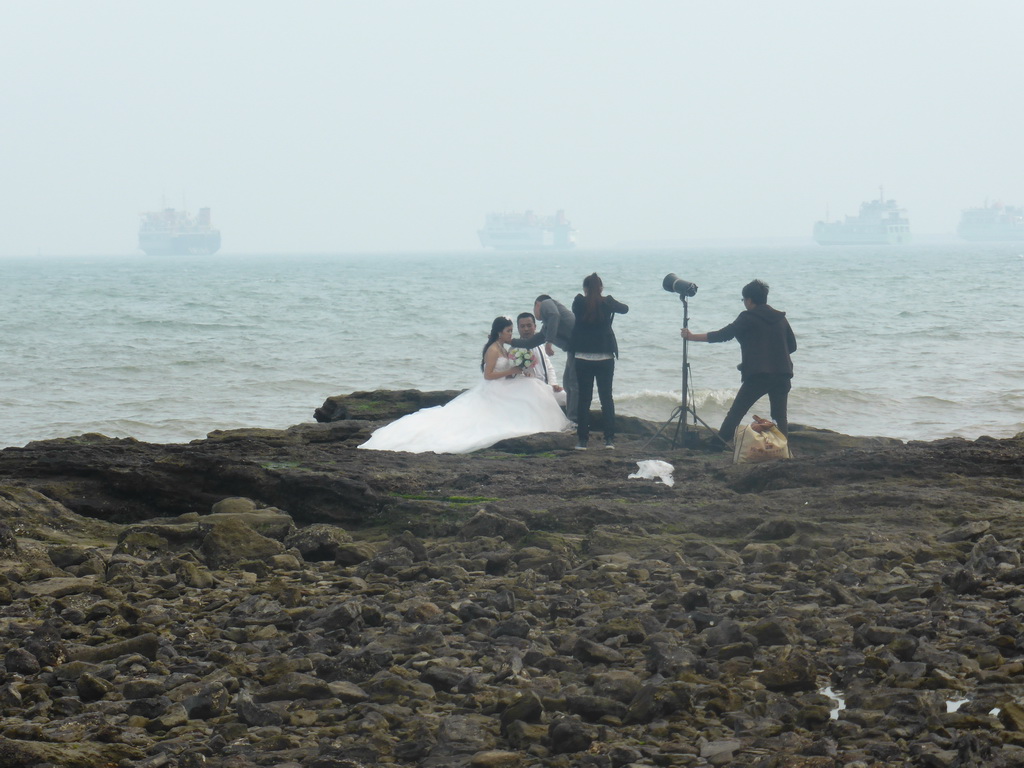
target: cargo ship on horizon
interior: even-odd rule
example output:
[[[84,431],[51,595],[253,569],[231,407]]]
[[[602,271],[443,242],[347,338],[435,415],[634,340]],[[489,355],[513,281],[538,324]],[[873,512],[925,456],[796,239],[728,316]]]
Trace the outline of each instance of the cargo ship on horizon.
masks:
[[[843,221],[817,221],[813,229],[813,239],[821,245],[879,245],[908,243],[911,239],[909,224],[905,210],[898,207],[894,200],[885,200],[881,190],[879,199],[862,203],[858,216],[846,216]]]
[[[153,212],[142,213],[138,237],[138,247],[148,255],[211,255],[219,250],[221,243],[220,230],[212,228],[210,208],[199,208],[196,216],[192,217],[187,211],[168,208]]]
[[[502,250],[530,250],[569,249],[575,247],[577,232],[566,218],[563,210],[559,210],[554,216],[540,216],[531,211],[523,213],[491,213],[486,216],[484,227],[477,231],[482,247],[490,247]]]
[[[1024,240],[1024,207],[1012,206],[1004,206],[998,202],[991,205],[986,204],[982,207],[964,209],[957,230],[958,237],[970,241],[1004,242]]]

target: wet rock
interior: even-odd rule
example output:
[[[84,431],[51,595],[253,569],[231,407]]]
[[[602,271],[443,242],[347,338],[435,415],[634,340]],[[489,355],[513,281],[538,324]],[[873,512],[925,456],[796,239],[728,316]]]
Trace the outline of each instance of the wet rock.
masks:
[[[991,522],[982,520],[983,521],[972,521],[966,522],[938,536],[939,541],[950,542],[972,541],[980,538],[991,529]]]
[[[56,567],[64,569],[83,564],[93,555],[94,551],[89,548],[75,545],[54,545],[47,548],[47,555]],[[0,542],[0,547],[2,547],[2,542]]]
[[[184,707],[180,704],[172,704],[165,709],[163,713],[149,722],[146,727],[149,732],[160,733],[169,731],[177,727],[185,725],[188,721],[188,714]]]
[[[321,407],[317,408],[314,413],[315,420],[323,423],[354,419],[358,420],[373,419],[391,420],[423,408],[444,405],[460,393],[456,390],[424,392],[416,390],[379,390],[370,392],[360,392],[327,398]]]
[[[619,721],[623,720],[627,713],[627,707],[620,702],[608,697],[588,695],[574,695],[567,697],[567,706],[570,713],[578,715],[583,719],[589,722],[597,722],[609,717]]]
[[[622,768],[631,764],[639,764],[644,758],[644,754],[637,748],[630,746],[615,746],[609,750],[608,755],[612,768]]]
[[[675,630],[664,630],[647,637],[645,656],[647,661],[646,668],[650,673],[672,678],[686,671],[694,669],[698,662],[698,655],[689,645],[688,639],[681,633]]]
[[[753,542],[746,545],[740,553],[740,555],[746,563],[751,563],[761,565],[765,565],[779,563],[783,557],[783,551],[781,547],[776,544],[767,542]]]
[[[31,652],[23,648],[11,648],[5,655],[4,659],[6,671],[10,674],[15,674],[32,675],[38,673],[41,668],[39,661]]]
[[[138,654],[150,659],[155,659],[159,645],[159,637],[153,633],[146,633],[135,637],[121,641],[93,646],[73,645],[68,647],[67,658],[71,660],[96,663],[134,654]]]
[[[353,542],[346,544],[342,544],[338,546],[335,556],[335,562],[339,565],[343,566],[356,565],[372,559],[376,555],[376,550],[370,543],[364,542]]]
[[[596,695],[610,698],[625,704],[630,704],[635,698],[642,686],[642,681],[634,672],[627,670],[609,670],[608,672],[596,674],[592,687]]]
[[[167,550],[169,546],[168,540],[151,531],[139,530],[128,530],[120,539],[114,551],[114,555],[124,555],[135,557],[149,558],[155,554]]]
[[[15,664],[31,667],[33,661],[28,657],[33,657],[40,666],[51,667],[64,662],[68,657],[68,649],[54,624],[46,624],[35,631],[25,640],[23,653],[16,655]],[[62,593],[58,590],[53,593],[58,595]]]
[[[337,559],[343,547],[352,543],[352,536],[346,531],[340,527],[321,523],[298,529],[289,534],[284,541],[285,547],[297,549],[306,561],[333,561]]]
[[[679,605],[688,611],[692,611],[698,608],[705,608],[709,606],[709,595],[707,589],[703,588],[693,588],[688,590],[679,597]]]
[[[754,637],[760,646],[787,645],[794,645],[799,644],[801,637],[800,633],[792,621],[782,618],[772,618],[759,620],[747,627],[747,632]]]
[[[684,682],[662,682],[657,684],[647,683],[640,689],[629,704],[625,717],[626,723],[648,723],[679,712],[688,711],[693,704],[689,688]]]
[[[4,553],[10,555],[17,555],[19,551],[17,539],[13,530],[6,522],[0,522],[0,553]],[[0,505],[2,505],[2,500],[0,500]]]
[[[0,686],[0,707],[5,710],[14,709],[20,710],[23,705],[23,699],[18,686],[11,684]]]
[[[772,520],[767,520],[759,524],[749,535],[750,538],[759,541],[774,541],[788,538],[796,533],[797,527],[793,521],[784,519],[776,519]]]
[[[221,500],[212,505],[211,514],[222,514],[245,515],[253,513],[257,511],[258,507],[257,503],[252,499],[243,497],[229,497]]]
[[[502,713],[500,719],[502,733],[506,733],[513,723],[519,721],[526,723],[539,723],[544,712],[544,706],[539,696],[533,692],[528,692],[519,695]]]
[[[588,728],[575,719],[566,717],[558,717],[552,721],[549,727],[548,737],[550,741],[552,753],[576,753],[586,751],[593,742],[593,738]]]
[[[369,696],[364,690],[357,685],[348,681],[337,681],[327,684],[331,697],[347,704],[362,702],[367,700]]]
[[[1007,728],[1015,731],[1024,732],[1024,707],[1016,701],[1005,701],[999,708],[999,721]]]
[[[0,764],[10,768],[34,768],[45,765],[64,766],[81,766],[85,768],[100,768],[104,766],[115,765],[127,760],[130,764],[139,765],[146,754],[140,749],[124,744],[106,744],[87,742],[48,743],[37,741],[28,741],[11,738],[0,738]]]
[[[896,657],[902,661],[909,662],[914,658],[920,646],[920,640],[913,635],[907,634],[902,634],[889,641],[888,648]]]
[[[259,560],[284,552],[284,547],[280,542],[257,533],[246,524],[236,519],[228,519],[213,525],[209,532],[203,540],[200,550],[208,565],[216,570],[248,560]]]
[[[289,701],[299,699],[309,699],[313,700],[331,698],[332,692],[327,682],[309,675],[301,673],[290,673],[281,678],[281,680],[254,693],[252,698],[258,703],[263,703],[275,701]]]
[[[277,711],[269,707],[261,705],[255,702],[247,691],[240,691],[236,697],[235,702],[235,709],[240,719],[247,725],[255,727],[264,727],[277,726],[283,724],[283,718]]]
[[[523,763],[523,756],[515,752],[500,750],[489,750],[474,754],[470,760],[470,765],[474,768],[513,768]]]
[[[712,765],[724,765],[732,761],[734,755],[742,746],[741,741],[734,739],[723,739],[707,742],[701,746],[700,752],[700,756],[705,759]]]
[[[194,719],[207,720],[219,717],[227,711],[231,700],[231,695],[222,683],[214,682],[203,686],[181,702],[190,720]]]
[[[163,695],[165,689],[165,685],[163,681],[156,679],[138,679],[125,682],[121,689],[123,694],[126,699],[145,699],[154,698]]]
[[[424,765],[452,765],[454,755],[468,757],[475,753],[497,749],[498,745],[495,721],[482,715],[469,713],[465,714],[453,714],[443,717],[437,729],[436,736],[437,740],[424,761]]]
[[[76,683],[76,690],[79,697],[84,701],[88,702],[100,700],[113,691],[115,687],[113,683],[101,677],[89,673],[85,673],[79,677]]]
[[[505,636],[521,638],[528,638],[532,626],[525,616],[521,615],[514,615],[503,621],[498,622],[491,631],[491,636],[495,638]]]
[[[744,639],[744,634],[742,626],[736,621],[730,619],[726,619],[705,629],[701,633],[703,641],[710,647],[722,646],[737,643]]]
[[[806,690],[814,690],[816,686],[817,668],[812,658],[803,652],[787,648],[768,665],[759,677],[759,681],[767,688],[774,691],[791,692]]]
[[[442,665],[434,665],[425,669],[421,675],[421,680],[431,686],[436,690],[445,691],[451,691],[457,688],[463,681],[467,675],[461,670]]]
[[[580,637],[573,647],[573,655],[578,659],[586,663],[605,664],[614,664],[623,660],[624,656],[621,652],[602,643],[599,643]]]
[[[468,521],[464,524],[460,531],[460,535],[465,538],[471,538],[480,536],[487,537],[501,537],[508,540],[518,540],[529,534],[529,528],[521,521],[480,510]]]
[[[189,587],[201,590],[205,590],[214,586],[216,580],[211,572],[206,568],[196,563],[185,560],[179,560],[175,565],[175,571],[181,583]]]

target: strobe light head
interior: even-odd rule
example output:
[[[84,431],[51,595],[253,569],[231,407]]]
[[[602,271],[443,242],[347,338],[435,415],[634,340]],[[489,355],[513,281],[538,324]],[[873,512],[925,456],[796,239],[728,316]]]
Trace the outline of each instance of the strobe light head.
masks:
[[[673,273],[669,273],[663,280],[663,288],[667,291],[679,294],[681,300],[693,296],[697,293],[698,287],[696,284],[686,281],[678,277]]]

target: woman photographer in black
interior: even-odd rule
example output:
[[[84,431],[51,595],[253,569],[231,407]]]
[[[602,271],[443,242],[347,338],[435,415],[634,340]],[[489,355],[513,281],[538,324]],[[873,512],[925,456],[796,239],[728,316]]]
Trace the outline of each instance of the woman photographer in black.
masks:
[[[572,309],[575,319],[570,348],[574,355],[578,385],[577,434],[577,450],[586,450],[589,437],[589,415],[595,380],[601,405],[606,449],[614,448],[615,426],[615,411],[612,393],[615,359],[618,355],[617,341],[611,326],[614,313],[626,314],[629,307],[610,296],[602,296],[603,282],[595,272],[583,280],[584,294],[579,294],[574,298]]]

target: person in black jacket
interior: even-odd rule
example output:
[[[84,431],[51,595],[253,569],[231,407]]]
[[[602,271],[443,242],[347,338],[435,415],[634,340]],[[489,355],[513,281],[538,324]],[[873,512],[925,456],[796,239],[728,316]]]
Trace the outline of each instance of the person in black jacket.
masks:
[[[794,366],[789,355],[797,349],[796,339],[784,312],[776,310],[767,304],[769,286],[761,280],[754,280],[743,287],[742,296],[745,309],[732,323],[719,330],[706,333],[694,333],[685,328],[681,329],[681,337],[692,341],[723,342],[736,337],[741,347],[741,386],[719,430],[719,435],[726,440],[732,440],[741,420],[758,399],[767,394],[770,401],[771,417],[783,434],[788,432],[787,406]]]
[[[615,426],[615,411],[612,393],[615,359],[618,355],[617,341],[612,328],[613,314],[627,314],[629,307],[611,297],[602,295],[603,285],[601,278],[595,272],[583,280],[584,294],[579,294],[573,299],[572,310],[575,320],[569,346],[575,358],[578,388],[577,429],[577,450],[586,450],[589,437],[589,414],[593,396],[593,387],[596,379],[602,411],[605,445],[608,450],[614,448]]]

